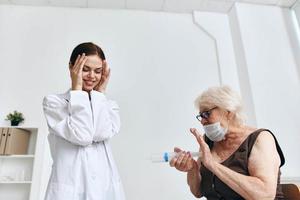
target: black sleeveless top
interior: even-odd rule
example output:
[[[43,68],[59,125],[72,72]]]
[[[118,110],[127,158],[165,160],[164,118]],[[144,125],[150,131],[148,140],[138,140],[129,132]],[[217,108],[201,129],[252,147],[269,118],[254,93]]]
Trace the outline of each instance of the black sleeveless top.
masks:
[[[275,137],[272,132],[266,129],[258,129],[249,135],[245,140],[233,154],[227,159],[223,162],[221,164],[231,169],[232,170],[245,175],[250,175],[248,169],[248,160],[253,146],[258,136],[262,131],[266,131],[270,132],[273,136],[275,140],[277,150],[280,157],[281,161],[280,167],[284,165],[285,159],[281,149]],[[216,176],[210,171],[202,165],[200,171],[202,177],[201,182],[200,188],[201,194],[209,200],[243,200],[244,198],[234,191],[224,183]],[[282,191],[280,184],[280,169],[279,171],[277,183],[277,190],[275,200],[284,199]],[[204,138],[210,149],[213,147],[213,142],[206,137]]]

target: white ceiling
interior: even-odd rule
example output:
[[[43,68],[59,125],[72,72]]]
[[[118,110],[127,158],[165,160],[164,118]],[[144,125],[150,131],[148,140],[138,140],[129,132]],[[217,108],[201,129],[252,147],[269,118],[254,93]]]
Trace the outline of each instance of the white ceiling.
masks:
[[[294,6],[299,0],[0,0],[0,4],[21,5],[44,6],[76,7],[93,8],[123,9],[135,9],[151,11],[179,12],[191,12],[195,10],[200,11],[221,12],[225,13],[229,11],[235,2],[241,2],[257,4],[278,6],[283,7],[289,8]]]

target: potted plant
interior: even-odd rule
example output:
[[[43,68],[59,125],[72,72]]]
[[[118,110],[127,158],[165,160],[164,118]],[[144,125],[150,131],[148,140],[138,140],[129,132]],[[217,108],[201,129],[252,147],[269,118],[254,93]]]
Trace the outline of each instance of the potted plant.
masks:
[[[20,122],[23,122],[25,120],[22,113],[20,112],[14,111],[13,113],[9,113],[6,117],[6,121],[7,120],[11,121],[11,126],[18,126]]]

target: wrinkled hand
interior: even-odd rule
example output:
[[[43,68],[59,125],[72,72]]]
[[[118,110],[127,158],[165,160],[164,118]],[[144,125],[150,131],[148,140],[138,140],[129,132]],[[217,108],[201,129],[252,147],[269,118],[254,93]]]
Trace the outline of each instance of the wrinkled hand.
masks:
[[[191,152],[186,152],[176,147],[174,148],[174,152],[178,153],[175,157],[171,159],[169,163],[171,167],[175,167],[178,170],[183,172],[187,172],[192,170],[194,169],[198,169],[198,167],[197,163],[192,157],[190,153]]]
[[[200,149],[199,150],[201,153],[201,157],[200,155],[199,159],[204,166],[211,171],[215,165],[215,161],[214,161],[209,147],[204,140],[203,135],[200,134],[196,128],[191,128],[190,131],[196,138],[199,145],[200,145]]]
[[[72,90],[82,90],[83,85],[82,74],[82,70],[84,65],[87,60],[88,57],[83,53],[82,55],[78,55],[78,56],[73,66],[70,66],[70,74],[72,82]]]
[[[94,90],[104,93],[106,90],[106,88],[110,78],[110,68],[109,68],[107,63],[106,60],[103,60],[103,66],[101,78],[100,82],[95,86]]]

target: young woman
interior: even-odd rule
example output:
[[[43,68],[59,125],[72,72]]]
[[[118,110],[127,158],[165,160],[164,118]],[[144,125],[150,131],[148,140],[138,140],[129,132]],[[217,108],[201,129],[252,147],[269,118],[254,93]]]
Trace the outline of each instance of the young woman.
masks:
[[[119,132],[120,126],[119,109],[116,103],[106,98],[105,93],[110,76],[110,70],[106,62],[104,54],[100,47],[92,43],[81,43],[73,51],[70,58],[69,67],[71,79],[71,89],[63,94],[48,95],[43,102],[44,113],[46,118],[49,130],[48,138],[53,162],[52,171],[47,190],[45,200],[124,200],[125,198],[122,186],[112,154],[109,144],[109,139]]]

